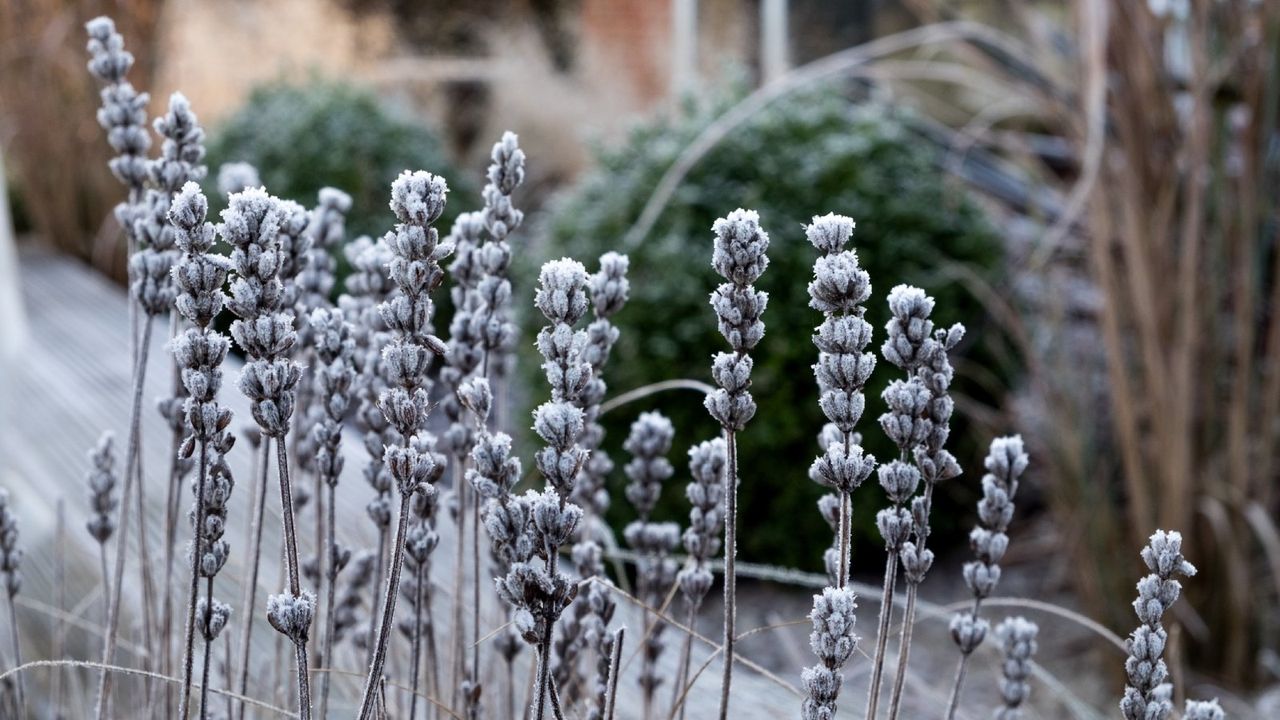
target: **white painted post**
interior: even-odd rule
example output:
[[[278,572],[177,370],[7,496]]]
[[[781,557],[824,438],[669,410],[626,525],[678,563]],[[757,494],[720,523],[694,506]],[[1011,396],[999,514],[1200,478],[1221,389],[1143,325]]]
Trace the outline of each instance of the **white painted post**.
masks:
[[[672,0],[673,6],[672,77],[671,90],[674,97],[678,99],[696,90],[698,79],[698,59],[697,26],[698,0]]]
[[[784,75],[789,69],[790,65],[788,15],[788,0],[762,0],[760,5],[761,43],[761,62],[762,84],[769,84]]]

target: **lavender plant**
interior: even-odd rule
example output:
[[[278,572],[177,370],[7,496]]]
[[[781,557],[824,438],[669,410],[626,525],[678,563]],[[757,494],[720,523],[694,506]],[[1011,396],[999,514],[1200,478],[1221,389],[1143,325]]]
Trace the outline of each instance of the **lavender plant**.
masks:
[[[118,155],[108,162],[114,174],[127,189],[127,198],[115,207],[116,218],[125,234],[129,266],[133,390],[125,464],[123,502],[126,506],[137,500],[141,579],[144,591],[143,604],[144,645],[152,649],[150,599],[152,593],[143,504],[144,489],[140,469],[140,429],[142,388],[144,383],[153,317],[167,311],[173,300],[173,290],[167,278],[174,254],[166,248],[149,247],[139,250],[138,227],[148,216],[144,194],[150,168],[147,154],[152,140],[145,129],[147,93],[138,93],[126,79],[135,59],[124,47],[124,41],[109,18],[99,17],[87,23],[89,72],[103,84],[101,95],[103,104],[98,113],[99,124],[106,130],[109,144]],[[127,543],[119,543],[104,643],[104,665],[113,661],[118,621],[119,594],[124,571]],[[104,671],[100,681],[99,719],[103,714],[110,689],[109,677]],[[129,528],[129,509],[121,513],[121,527]],[[137,309],[146,317],[139,334]]]
[[[956,613],[950,623],[951,636],[961,653],[948,705],[946,717],[951,720],[957,710],[968,658],[984,640],[988,629],[988,622],[979,616],[982,601],[993,593],[1001,574],[1000,562],[1008,546],[1007,530],[1012,517],[1019,478],[1029,463],[1020,435],[993,439],[984,465],[987,471],[982,480],[983,497],[978,504],[979,525],[970,533],[970,545],[977,559],[964,565],[964,580],[973,597],[973,605],[969,611]]]
[[[474,378],[463,386],[463,390],[458,393],[459,402],[483,421],[480,425],[471,454],[473,468],[468,470],[466,478],[484,503],[481,516],[491,543],[491,555],[494,571],[499,578],[506,577],[517,563],[528,563],[534,551],[531,534],[526,531],[529,509],[522,499],[512,495],[512,490],[521,477],[521,464],[519,458],[512,455],[512,440],[506,433],[489,431],[487,425],[492,397],[487,378]],[[509,622],[509,630],[499,634],[497,642],[507,670],[506,716],[515,717],[514,659],[519,649],[519,631]],[[510,603],[512,612],[518,611],[518,604]]]
[[[382,673],[393,623],[408,526],[411,496],[416,492],[434,494],[434,486],[429,483],[437,464],[433,454],[421,452],[413,444],[413,437],[425,432],[429,406],[426,374],[432,355],[443,355],[447,349],[441,340],[427,332],[433,308],[430,295],[444,279],[439,263],[453,248],[439,243],[437,230],[432,225],[443,212],[448,189],[444,180],[427,172],[404,172],[393,184],[390,206],[400,223],[385,237],[394,254],[388,268],[401,293],[378,306],[383,320],[396,336],[381,352],[393,385],[379,396],[385,417],[401,436],[401,443],[387,447],[383,458],[397,487],[401,500],[380,624],[369,672],[365,680],[359,719],[364,720],[370,716]]]
[[[362,470],[365,479],[376,494],[366,507],[367,514],[375,527],[378,540],[371,588],[367,633],[370,638],[376,633],[378,608],[392,515],[391,491],[393,480],[383,460],[384,447],[397,442],[396,431],[383,413],[379,403],[380,396],[390,385],[387,367],[382,360],[382,350],[391,337],[378,308],[398,292],[395,283],[385,271],[394,256],[385,240],[374,241],[367,237],[360,237],[345,247],[344,253],[353,270],[345,280],[347,292],[338,302],[355,329],[357,378],[354,393],[359,402],[353,417],[355,426],[360,430],[368,459]],[[368,642],[368,661],[372,661],[373,644]]]
[[[642,667],[638,680],[643,692],[644,703],[643,718],[650,718],[652,710],[653,697],[662,680],[656,673],[656,663],[664,647],[661,635],[665,625],[659,618],[650,623],[648,607],[661,608],[667,590],[675,580],[675,563],[667,557],[679,542],[679,528],[673,523],[654,523],[649,518],[659,499],[663,483],[675,473],[667,457],[675,432],[669,419],[657,412],[642,413],[633,424],[623,447],[633,457],[623,469],[630,481],[625,489],[625,495],[637,512],[639,518],[624,529],[625,540],[637,553],[637,595],[645,604]]]
[[[22,576],[20,567],[24,552],[19,543],[19,532],[16,517],[10,507],[10,496],[6,489],[0,488],[0,578],[3,582],[8,606],[11,638],[15,667],[21,667],[23,663],[21,650],[20,627],[18,623],[15,598],[22,586]],[[25,681],[20,673],[17,678],[18,715],[26,714],[25,691]]]
[[[206,578],[206,593],[196,604],[196,627],[204,640],[200,705],[200,716],[203,720],[209,716],[208,695],[210,684],[211,656],[212,644],[230,619],[231,607],[213,597],[214,578],[225,564],[229,551],[228,541],[222,540],[227,520],[227,506],[234,484],[230,469],[225,460],[225,451],[231,446],[229,442],[214,452],[208,478],[193,489],[200,493],[189,514],[194,526],[193,554],[198,557],[199,576]],[[204,521],[196,522],[202,516]]]
[[[220,367],[229,349],[229,340],[212,328],[214,321],[223,308],[226,298],[222,290],[229,268],[226,258],[210,253],[214,240],[214,228],[207,220],[207,200],[194,182],[188,182],[173,201],[169,214],[176,233],[176,242],[184,254],[172,273],[178,292],[175,302],[178,310],[192,325],[173,341],[172,350],[181,372],[183,384],[189,395],[186,404],[187,422],[191,430],[180,448],[180,455],[191,457],[199,447],[199,457],[195,488],[194,526],[198,531],[191,553],[191,578],[187,607],[182,686],[178,715],[185,718],[189,705],[193,666],[194,633],[197,626],[197,598],[204,562],[201,531],[206,527],[206,499],[209,493],[211,471],[232,447],[235,438],[226,430],[232,419],[231,412],[216,401],[222,378]],[[205,629],[210,629],[209,617],[205,617]],[[100,696],[99,713],[106,698]],[[213,610],[210,602],[205,612]]]
[[[1162,656],[1169,637],[1161,622],[1162,615],[1178,600],[1182,585],[1176,578],[1177,574],[1188,577],[1196,575],[1196,568],[1184,558],[1181,551],[1182,537],[1180,533],[1156,530],[1141,554],[1144,563],[1151,572],[1137,583],[1138,597],[1132,604],[1141,624],[1132,632],[1126,643],[1129,653],[1124,665],[1128,680],[1120,705],[1123,716],[1128,720],[1164,720],[1172,715],[1172,686],[1168,681],[1168,669]]]
[[[272,287],[272,298],[267,301],[272,309],[295,308],[300,292],[297,279],[309,260],[310,238],[303,233],[308,218],[302,205],[281,199],[276,205],[278,226],[271,261],[277,264],[273,274],[279,289],[267,280],[261,281]],[[248,545],[250,549],[249,574],[242,593],[244,608],[256,607],[257,584],[261,562],[262,536],[273,441],[278,443],[279,439],[257,426],[261,442],[253,445],[260,454],[257,460],[257,475],[251,489]],[[239,693],[247,693],[250,671],[250,653],[253,625],[250,618],[241,627]],[[296,511],[311,495],[302,484],[295,484],[291,496],[291,508]],[[287,347],[277,352],[277,359],[287,360],[298,343],[296,335]],[[244,187],[233,190],[236,196],[245,191]],[[245,716],[243,703],[240,707],[240,717]],[[257,312],[271,313],[265,306]],[[300,380],[294,382],[295,389]]]
[[[916,374],[930,353],[933,325],[929,317],[935,304],[921,289],[900,285],[890,291],[888,302],[892,315],[886,326],[887,338],[881,349],[884,359],[906,372],[907,380],[894,380],[881,395],[890,410],[879,418],[882,429],[899,450],[899,457],[878,467],[878,479],[893,506],[877,513],[877,526],[887,550],[886,568],[867,705],[866,717],[871,720],[876,717],[889,626],[901,552],[914,528],[912,513],[903,507],[913,496],[921,481],[921,471],[909,461],[915,449],[922,444],[932,429],[925,412],[931,397],[929,390]],[[925,563],[932,555],[912,553],[911,558]]]
[[[686,487],[686,495],[692,506],[689,525],[683,535],[683,545],[690,559],[677,575],[677,583],[686,606],[686,625],[692,629],[699,609],[715,578],[707,564],[720,551],[727,456],[726,445],[722,437],[696,444],[688,452],[691,480]],[[674,706],[678,703],[681,720],[685,712],[684,703],[679,700],[685,692],[690,668],[693,634],[686,633],[676,675]]]
[[[341,447],[343,421],[349,408],[350,392],[355,376],[353,365],[355,347],[350,323],[346,322],[341,311],[334,309],[316,309],[311,315],[309,325],[313,334],[315,351],[321,364],[316,373],[320,394],[320,404],[325,417],[312,428],[313,441],[317,447],[316,467],[322,483],[328,490],[325,530],[326,545],[323,550],[325,574],[324,578],[327,595],[321,662],[332,663],[337,578],[351,551],[339,545],[336,536],[336,488],[344,463]],[[326,672],[321,679],[320,718],[326,717],[330,682]]]
[[[728,483],[725,512],[725,598],[723,648],[724,657],[719,718],[727,720],[731,689],[736,612],[736,578],[735,574],[738,476],[736,437],[754,415],[756,406],[749,391],[752,361],[748,353],[764,335],[764,324],[760,319],[767,305],[768,295],[752,287],[768,266],[769,235],[759,226],[759,217],[754,211],[738,209],[714,223],[713,268],[726,280],[711,294],[711,303],[718,320],[718,329],[732,347],[733,353],[718,353],[713,360],[712,375],[719,388],[707,395],[704,403],[711,416],[720,423],[725,434]]]
[[[610,505],[606,481],[614,466],[606,451],[601,446],[606,431],[599,421],[600,407],[608,390],[602,372],[620,333],[610,320],[625,305],[630,287],[627,277],[629,258],[611,251],[601,256],[599,271],[589,277],[588,283],[593,319],[587,326],[587,343],[584,355],[592,370],[592,377],[577,401],[584,413],[584,431],[578,443],[589,453],[576,479],[570,499],[585,511],[571,554],[578,577],[584,578],[605,577],[600,545],[610,533],[602,518]],[[615,605],[607,588],[600,583],[590,583],[575,600],[563,622],[561,637],[557,642],[556,680],[571,701],[578,698],[581,687],[573,681],[578,677],[577,659],[584,648],[590,647],[596,656],[597,686],[602,684],[598,673],[607,670],[610,651],[605,645],[612,639],[607,630]],[[597,687],[595,704],[588,711],[590,717],[597,717],[604,707]]]
[[[836,716],[836,702],[843,680],[841,671],[856,647],[858,638],[854,633],[856,618],[856,595],[846,587],[826,587],[820,595],[815,595],[813,609],[810,615],[814,629],[810,636],[810,645],[821,664],[803,670],[802,682],[807,694],[802,706],[801,720],[826,720]]]
[[[117,479],[115,468],[114,435],[109,432],[104,432],[94,449],[89,452],[89,459],[92,466],[87,478],[91,516],[85,527],[98,544],[103,587],[104,607],[104,621],[109,610],[106,599],[110,597],[110,577],[108,572],[106,545],[116,528],[115,514],[118,507],[118,500],[115,494]]]
[[[823,255],[814,264],[814,280],[809,284],[810,306],[824,314],[824,320],[813,339],[819,350],[819,357],[814,369],[820,392],[820,405],[830,424],[823,432],[840,438],[825,444],[824,452],[810,467],[809,476],[816,482],[837,492],[840,503],[836,546],[838,550],[834,586],[842,589],[847,583],[851,550],[851,494],[874,470],[875,458],[864,454],[854,429],[865,408],[863,389],[875,365],[875,356],[864,351],[871,338],[871,326],[863,318],[866,309],[862,305],[871,295],[869,275],[859,267],[856,252],[844,249],[854,230],[854,222],[847,217],[831,214],[815,218],[805,231],[809,240]]]
[[[430,575],[432,554],[440,539],[436,531],[437,497],[417,493],[413,502],[413,517],[408,533],[405,550],[405,563],[413,579],[412,584],[401,584],[401,591],[410,612],[399,624],[399,629],[411,641],[410,668],[410,698],[409,719],[415,720],[424,638],[426,642],[426,664],[432,677],[428,687],[432,697],[439,697],[439,684]],[[445,470],[445,458],[437,454],[434,483]],[[421,450],[434,453],[434,448],[426,446]]]
[[[498,595],[515,608],[514,623],[524,640],[537,649],[538,661],[532,710],[535,720],[543,720],[549,702],[557,719],[562,716],[551,673],[551,640],[556,621],[575,596],[578,588],[558,569],[559,551],[573,536],[582,518],[582,509],[568,500],[587,453],[578,443],[584,428],[584,414],[576,402],[591,378],[591,365],[583,359],[587,332],[573,329],[587,310],[586,286],[588,278],[585,268],[576,261],[563,259],[546,263],[541,270],[535,304],[550,323],[538,333],[537,346],[544,359],[543,369],[551,388],[551,399],[534,410],[534,430],[547,445],[535,454],[535,463],[549,486],[541,493],[529,491],[518,513],[527,513],[527,519],[517,532],[525,538],[512,540],[518,549],[531,548],[531,555],[516,558],[506,575],[498,580]],[[489,521],[491,535],[501,535],[504,529]],[[541,567],[532,562],[533,555],[542,561]]]
[[[268,603],[268,622],[294,643],[300,716],[305,719],[311,716],[311,695],[308,675],[307,646],[309,623],[314,611],[314,593],[302,591],[286,441],[295,404],[295,390],[301,375],[300,367],[289,358],[297,339],[293,312],[282,305],[283,286],[279,277],[284,258],[279,237],[283,223],[292,222],[288,208],[261,189],[250,189],[230,196],[227,210],[223,210],[219,233],[232,248],[232,263],[235,273],[231,283],[228,306],[238,319],[231,324],[231,334],[248,358],[239,378],[239,389],[250,400],[253,417],[264,435],[276,445],[288,587],[285,595],[271,596]]]
[[[933,552],[926,547],[930,531],[929,521],[934,490],[938,482],[957,476],[962,472],[954,457],[944,447],[950,431],[949,423],[955,405],[947,392],[955,374],[947,354],[958,345],[965,332],[964,326],[957,323],[946,329],[937,329],[924,344],[920,364],[915,370],[915,376],[927,391],[928,397],[921,414],[926,431],[919,445],[913,449],[914,460],[924,484],[922,495],[911,498],[911,536],[901,543],[900,558],[907,589],[906,604],[899,640],[898,663],[889,709],[889,720],[896,720],[900,712],[902,692],[905,684],[915,618],[918,589],[933,561]],[[886,358],[898,365],[892,358],[893,349],[886,343]],[[917,290],[931,308],[933,300]],[[917,299],[908,302],[918,308],[923,307]]]
[[[1019,720],[1022,716],[1021,706],[1026,700],[1030,693],[1029,679],[1031,674],[1032,663],[1031,659],[1037,650],[1038,625],[1020,617],[1006,618],[996,629],[996,635],[1001,640],[1003,648],[1002,677],[1000,684],[1000,692],[1003,704],[995,713],[996,720]]]

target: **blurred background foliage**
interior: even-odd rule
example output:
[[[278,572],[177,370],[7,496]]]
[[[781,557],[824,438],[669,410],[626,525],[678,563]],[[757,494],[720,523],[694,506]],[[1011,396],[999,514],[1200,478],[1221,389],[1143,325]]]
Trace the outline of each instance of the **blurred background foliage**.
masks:
[[[621,248],[631,256],[631,300],[615,321],[622,333],[604,376],[614,394],[673,377],[708,380],[711,355],[725,348],[707,300],[719,281],[710,265],[711,223],[737,206],[756,209],[771,239],[770,266],[758,285],[770,295],[764,340],[754,354],[753,393],[759,406],[757,417],[741,438],[743,485],[740,541],[744,558],[817,570],[831,535],[813,505],[824,490],[807,478],[808,465],[817,454],[816,433],[823,423],[811,368],[817,354],[810,337],[821,316],[809,308],[806,283],[817,253],[805,239],[803,226],[815,215],[837,212],[858,219],[853,244],[874,285],[867,317],[877,331],[870,349],[877,354],[888,313],[885,298],[892,285],[909,282],[926,288],[938,300],[937,323],[969,323],[970,339],[960,351],[966,361],[991,362],[980,306],[968,290],[939,272],[948,264],[962,263],[989,278],[1002,263],[1001,244],[979,207],[937,170],[937,148],[912,130],[913,115],[872,101],[853,101],[838,87],[821,87],[787,96],[747,121],[696,165],[648,235],[636,246]],[[746,93],[739,83],[687,103],[678,112],[640,122],[620,145],[598,148],[596,167],[553,203],[539,223],[535,253],[527,257],[521,290],[534,286],[538,264],[563,255],[581,259],[593,272],[597,256],[617,247],[665,171],[700,131]],[[631,420],[642,410],[656,408],[669,415],[679,431],[672,458],[681,471],[664,493],[667,518],[685,520],[686,448],[718,432],[695,393],[665,393],[627,406],[606,417],[606,447],[621,466],[621,445]],[[893,449],[875,424],[884,407],[879,392],[900,373],[881,363],[868,387],[867,411],[862,422],[866,445],[878,458],[888,458]],[[858,547],[878,547],[873,517],[882,500],[873,479],[857,501]],[[953,430],[967,468],[981,467],[963,417]],[[626,479],[617,473],[612,511],[615,528],[631,516],[618,491]],[[999,403],[989,388],[961,379],[956,391]],[[880,553],[868,553],[857,569],[873,573]],[[528,318],[524,336],[533,336],[541,318]],[[956,517],[944,497],[937,518]],[[528,363],[528,387],[535,388],[537,367]]]
[[[442,226],[447,228],[459,212],[478,202],[472,179],[480,173],[458,171],[435,133],[423,124],[392,110],[367,88],[316,77],[302,84],[280,81],[255,88],[244,106],[215,128],[209,141],[207,195],[216,197],[217,169],[226,162],[249,162],[258,169],[262,182],[274,195],[296,201],[308,208],[315,206],[320,188],[333,185],[352,195],[352,207],[347,219],[348,238],[366,235],[379,238],[395,221],[388,207],[388,186],[403,170],[425,168],[446,178],[451,191]],[[220,209],[224,201],[218,196],[215,209]]]

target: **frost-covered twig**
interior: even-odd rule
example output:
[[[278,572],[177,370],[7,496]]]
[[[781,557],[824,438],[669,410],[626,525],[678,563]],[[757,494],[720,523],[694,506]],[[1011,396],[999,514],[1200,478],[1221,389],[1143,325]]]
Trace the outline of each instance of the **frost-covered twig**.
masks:
[[[200,706],[199,717],[203,720],[208,717],[208,692],[210,683],[211,651],[213,642],[225,626],[231,615],[230,606],[213,598],[213,579],[225,563],[229,552],[228,543],[222,538],[226,525],[227,506],[234,484],[229,467],[223,457],[226,447],[212,453],[208,478],[193,490],[201,493],[192,509],[190,516],[195,525],[192,552],[198,557],[199,575],[206,578],[206,592],[196,605],[196,626],[204,641]],[[203,514],[203,522],[196,525],[196,519]]]
[[[718,353],[713,360],[712,375],[719,388],[705,397],[704,404],[709,412],[721,425],[725,434],[727,465],[727,486],[725,510],[725,551],[723,667],[719,718],[727,720],[731,691],[736,615],[736,581],[735,577],[738,469],[736,436],[755,414],[756,405],[749,391],[753,361],[747,353],[763,338],[764,324],[760,319],[767,305],[768,295],[752,287],[768,266],[769,235],[760,227],[758,214],[754,211],[739,209],[713,223],[714,240],[712,266],[727,282],[720,284],[710,298],[718,321],[718,329],[729,343],[733,353]]]
[[[968,658],[984,639],[990,624],[979,616],[982,601],[993,593],[1001,574],[1000,562],[1008,546],[1007,530],[1014,510],[1013,500],[1016,495],[1020,476],[1027,466],[1028,461],[1020,435],[993,439],[984,466],[987,472],[982,479],[983,498],[978,503],[979,525],[970,533],[970,544],[977,559],[965,564],[963,572],[965,583],[975,600],[970,611],[955,613],[950,624],[950,632],[961,653],[946,714],[947,720],[953,718],[957,709]]]

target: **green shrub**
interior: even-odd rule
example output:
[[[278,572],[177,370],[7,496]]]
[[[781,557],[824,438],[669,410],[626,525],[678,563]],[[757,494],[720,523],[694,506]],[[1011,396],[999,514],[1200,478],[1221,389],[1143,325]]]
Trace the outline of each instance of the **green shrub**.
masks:
[[[935,321],[941,325],[964,319],[979,344],[984,333],[971,322],[983,315],[977,301],[956,282],[940,280],[936,270],[950,262],[967,263],[984,275],[998,264],[1002,247],[978,207],[944,179],[934,160],[937,150],[910,130],[911,115],[878,105],[853,103],[831,88],[782,99],[741,126],[696,165],[639,247],[617,247],[665,170],[703,127],[737,97],[733,94],[636,127],[619,147],[598,151],[598,167],[559,201],[542,225],[541,259],[570,255],[589,264],[605,250],[617,249],[631,254],[632,299],[616,320],[623,333],[605,374],[612,394],[673,377],[708,379],[712,352],[725,349],[707,300],[717,280],[710,266],[712,221],[738,207],[756,209],[771,237],[770,266],[758,285],[770,295],[764,340],[754,353],[753,394],[759,404],[757,418],[740,437],[743,487],[740,542],[746,559],[818,569],[831,536],[813,504],[823,491],[807,478],[807,467],[817,454],[816,435],[823,423],[811,366],[817,359],[810,335],[822,316],[808,307],[807,284],[817,252],[806,242],[802,226],[815,215],[837,212],[857,219],[854,244],[874,286],[868,318],[877,331],[872,348],[878,356],[888,312],[884,298],[896,283],[919,284],[938,299]],[[672,417],[684,446],[674,448],[673,459],[682,467],[687,446],[717,432],[695,392],[655,396],[607,416],[607,449],[617,457],[629,420],[642,410],[659,407]],[[876,422],[884,407],[879,395],[895,369],[881,364],[869,384],[867,410],[861,425],[867,447],[880,459],[893,451]],[[884,500],[873,478],[855,497],[856,525],[877,548],[873,517]],[[684,519],[681,475],[665,491],[670,517]],[[628,517],[618,475],[613,492],[615,521]],[[980,472],[980,453],[954,450],[970,473]],[[960,445],[966,429],[958,417],[951,446]],[[971,342],[961,350],[971,361],[984,350]],[[958,394],[980,392],[961,380]],[[866,571],[881,559],[868,553]]]
[[[255,88],[244,107],[217,128],[209,142],[209,196],[215,198],[214,184],[220,164],[241,160],[255,165],[265,186],[274,195],[296,201],[309,208],[315,206],[318,189],[328,185],[339,188],[353,196],[353,205],[346,224],[349,239],[365,233],[377,238],[391,228],[394,220],[387,205],[391,183],[401,171],[422,169],[446,177],[452,190],[442,227],[448,228],[454,216],[478,203],[467,179],[476,173],[459,173],[448,159],[439,139],[427,128],[390,112],[371,91],[347,84],[315,79],[302,85],[275,83]]]

